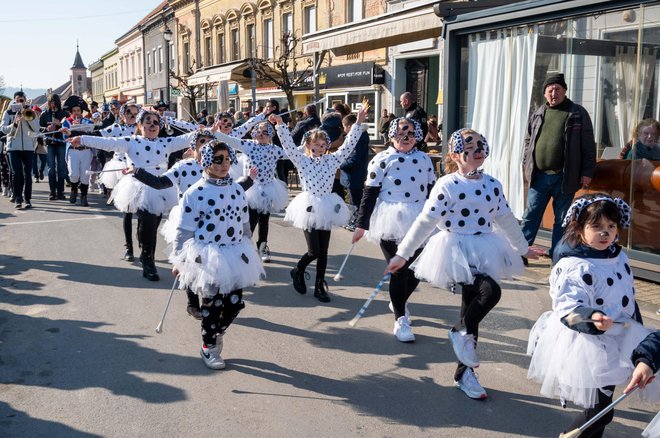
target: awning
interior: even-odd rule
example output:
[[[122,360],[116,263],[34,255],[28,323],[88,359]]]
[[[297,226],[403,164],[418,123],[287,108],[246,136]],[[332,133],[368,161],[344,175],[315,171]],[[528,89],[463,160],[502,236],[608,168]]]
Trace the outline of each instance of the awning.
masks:
[[[191,86],[215,83],[223,81],[227,81],[239,83],[244,87],[251,87],[251,76],[250,65],[248,61],[243,60],[236,62],[222,65],[199,71],[188,78],[188,85]],[[272,82],[266,79],[261,79],[257,78],[257,87],[273,86]]]
[[[336,27],[308,34],[302,35],[303,53],[310,54],[326,50],[332,51],[336,56],[340,56],[417,41],[429,38],[440,37],[442,29],[442,20],[433,12],[433,5],[438,3],[438,0],[434,0],[423,4]]]

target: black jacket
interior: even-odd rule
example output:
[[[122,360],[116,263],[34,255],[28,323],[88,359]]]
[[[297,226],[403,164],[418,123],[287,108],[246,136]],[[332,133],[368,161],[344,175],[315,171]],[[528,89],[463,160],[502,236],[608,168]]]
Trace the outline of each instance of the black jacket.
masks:
[[[596,164],[596,150],[592,122],[586,109],[566,98],[569,103],[569,113],[565,125],[563,138],[565,143],[563,176],[561,189],[564,194],[569,194],[577,192],[581,186],[580,181],[582,176],[593,177]],[[541,131],[547,106],[543,104],[530,116],[524,141],[523,162],[524,183],[528,189],[533,177],[535,169],[534,153],[535,145]]]
[[[46,128],[49,123],[56,119],[63,121],[67,114],[64,110],[59,110],[53,111],[49,109],[42,112],[39,119],[39,124],[41,128]],[[46,141],[46,145],[64,145],[63,136],[60,132],[51,136],[45,137]]]
[[[643,362],[650,366],[655,374],[660,368],[660,331],[655,331],[647,336],[638,346],[633,352],[631,356],[631,360],[635,365],[639,362]]]
[[[350,180],[349,185],[349,189],[358,189],[364,186],[364,183],[366,179],[369,160],[369,134],[365,131],[363,131],[357,143],[355,148],[345,161],[341,164],[340,169],[348,174]]]
[[[295,126],[291,132],[291,136],[293,140],[295,145],[300,145],[304,134],[309,131],[320,126],[321,126],[321,122],[317,115],[306,117],[297,122]]]
[[[427,114],[422,108],[418,106],[416,102],[411,104],[411,106],[405,110],[405,117],[410,119],[415,120],[420,123],[423,134],[423,139],[425,138],[428,132]]]

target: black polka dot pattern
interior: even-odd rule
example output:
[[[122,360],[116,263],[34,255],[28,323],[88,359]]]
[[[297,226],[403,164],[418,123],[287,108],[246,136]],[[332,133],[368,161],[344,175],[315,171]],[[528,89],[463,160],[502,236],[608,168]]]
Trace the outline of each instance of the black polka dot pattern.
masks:
[[[203,171],[201,165],[196,160],[191,158],[191,159],[180,160],[171,167],[163,176],[167,176],[172,181],[176,188],[179,198],[182,198],[184,193],[193,185],[202,179]]]

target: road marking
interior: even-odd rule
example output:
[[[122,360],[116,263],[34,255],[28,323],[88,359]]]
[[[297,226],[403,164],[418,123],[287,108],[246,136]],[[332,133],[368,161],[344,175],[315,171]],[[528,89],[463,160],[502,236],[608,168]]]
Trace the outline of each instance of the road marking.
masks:
[[[71,221],[92,220],[105,219],[106,216],[96,215],[93,217],[77,218],[59,219],[51,220],[33,221],[17,222],[0,224],[1,225],[9,226],[12,225],[38,224],[48,223],[65,222]]]

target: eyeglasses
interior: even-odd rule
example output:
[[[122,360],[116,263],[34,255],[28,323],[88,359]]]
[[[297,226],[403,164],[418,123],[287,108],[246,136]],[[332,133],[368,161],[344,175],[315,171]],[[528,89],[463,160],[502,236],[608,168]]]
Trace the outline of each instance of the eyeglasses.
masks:
[[[221,165],[223,164],[225,160],[225,156],[223,155],[213,156],[212,163],[215,164]]]

